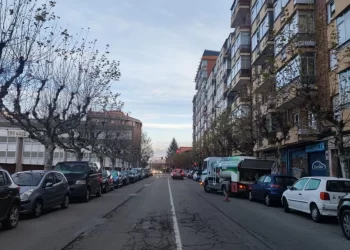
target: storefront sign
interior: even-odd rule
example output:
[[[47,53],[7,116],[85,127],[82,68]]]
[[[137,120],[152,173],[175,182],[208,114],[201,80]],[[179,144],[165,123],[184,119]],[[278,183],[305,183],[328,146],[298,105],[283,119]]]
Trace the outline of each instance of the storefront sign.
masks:
[[[12,130],[14,131],[8,130],[7,132],[7,136],[10,137],[28,137],[28,133],[26,131],[20,130]]]
[[[325,146],[324,142],[319,142],[319,143],[308,145],[306,145],[305,150],[308,153],[314,152],[325,151]]]
[[[314,170],[326,170],[327,166],[320,161],[318,160],[314,162],[313,161],[312,168]]]

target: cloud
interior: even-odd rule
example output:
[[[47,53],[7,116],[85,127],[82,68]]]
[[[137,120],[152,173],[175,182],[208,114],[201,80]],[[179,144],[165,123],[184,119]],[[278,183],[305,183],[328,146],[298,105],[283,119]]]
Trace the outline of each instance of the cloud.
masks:
[[[170,124],[152,123],[143,123],[143,127],[150,128],[168,129],[187,129],[192,127],[192,125],[191,123],[179,124]]]

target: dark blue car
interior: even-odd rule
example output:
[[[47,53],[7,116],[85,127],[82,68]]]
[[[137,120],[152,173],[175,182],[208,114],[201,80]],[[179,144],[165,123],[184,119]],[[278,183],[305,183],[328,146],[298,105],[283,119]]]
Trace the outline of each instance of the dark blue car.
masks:
[[[297,180],[295,177],[282,175],[270,174],[272,175],[264,175],[259,178],[256,183],[250,186],[249,194],[248,196],[250,201],[256,200],[265,201],[266,206],[270,206],[274,203],[280,202],[283,193],[287,188],[287,186],[292,186]]]

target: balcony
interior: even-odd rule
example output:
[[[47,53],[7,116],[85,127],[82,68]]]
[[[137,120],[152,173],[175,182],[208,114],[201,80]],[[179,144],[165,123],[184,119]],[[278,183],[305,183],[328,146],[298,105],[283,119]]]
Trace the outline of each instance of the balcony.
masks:
[[[231,106],[231,110],[233,111],[237,109],[239,107],[243,105],[249,105],[251,101],[251,98],[247,95],[241,95],[243,96],[238,96],[234,101]]]
[[[254,148],[254,151],[266,151],[271,150],[275,148],[276,148],[276,142],[275,140],[271,138],[272,139],[263,138],[260,143],[257,143]]]
[[[230,84],[230,90],[236,92],[242,89],[245,85],[249,83],[251,78],[251,69],[240,69],[236,75],[232,80]]]
[[[266,63],[266,61],[271,60],[272,57],[274,52],[274,37],[272,29],[265,34],[265,35],[258,44],[252,54],[252,64],[253,66],[262,65]]]
[[[299,106],[305,101],[304,88],[303,90],[299,87],[307,84],[308,88],[311,88],[312,94],[316,94],[316,89],[315,85],[310,84],[316,78],[312,76],[305,77],[301,77],[299,76],[292,82],[286,86],[282,87],[281,89],[277,91],[276,100],[276,108],[283,109],[290,109],[294,107]]]
[[[250,0],[235,0],[231,8],[231,28],[236,28],[241,24],[249,21],[250,22],[249,18],[250,14]]]
[[[288,138],[284,141],[283,145],[294,144],[304,142],[310,142],[318,140],[319,133],[317,130],[306,127],[300,126],[302,127],[294,127],[291,129],[290,129]]]
[[[275,89],[275,84],[276,80],[274,75],[267,69],[265,70],[259,70],[258,75],[254,76],[253,77],[253,92],[258,92],[261,90],[269,90],[274,91]]]

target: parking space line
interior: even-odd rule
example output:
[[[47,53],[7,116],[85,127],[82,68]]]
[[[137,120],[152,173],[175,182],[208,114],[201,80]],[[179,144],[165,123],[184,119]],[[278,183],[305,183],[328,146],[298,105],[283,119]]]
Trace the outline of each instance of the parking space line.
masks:
[[[170,202],[172,214],[173,221],[174,227],[175,239],[177,247],[177,250],[182,250],[182,245],[179,228],[178,225],[177,220],[174,203],[173,200],[171,188],[170,183],[170,176],[168,179],[169,194],[170,196]]]

